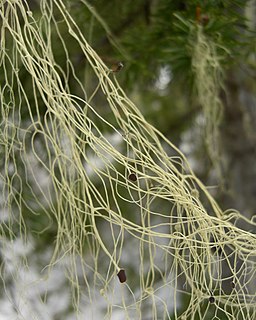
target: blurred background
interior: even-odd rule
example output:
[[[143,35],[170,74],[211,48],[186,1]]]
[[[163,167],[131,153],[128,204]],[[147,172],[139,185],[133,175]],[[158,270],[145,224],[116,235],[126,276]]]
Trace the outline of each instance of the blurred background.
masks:
[[[255,29],[256,25],[256,0],[234,0],[135,0],[108,0],[70,0],[65,2],[66,8],[74,18],[85,38],[112,72],[129,98],[139,107],[146,120],[158,129],[186,155],[196,175],[206,185],[223,210],[233,208],[240,211],[249,220],[256,212],[256,53]],[[41,214],[31,216],[31,208],[24,208],[24,218],[33,239],[33,247],[22,248],[22,242],[16,241],[13,255],[8,256],[7,247],[2,264],[4,284],[2,294],[1,320],[16,319],[18,308],[26,319],[30,309],[19,305],[19,286],[31,288],[33,282],[40,274],[40,263],[47,260],[52,253],[52,245],[56,232],[57,226],[54,222],[48,227],[48,218]],[[34,303],[38,319],[74,319],[70,304],[70,292],[66,291],[67,285],[65,271],[57,269],[53,272],[42,288],[37,288],[37,294],[32,288],[27,291],[29,302],[40,297],[42,304]],[[76,71],[76,76],[86,88],[86,93],[91,96],[95,88],[95,78],[77,44],[67,34],[64,40],[69,52],[70,63]],[[30,258],[35,264],[35,273],[28,274],[22,262],[22,282],[18,284],[8,277],[9,273],[13,275],[8,259],[12,260],[14,256],[20,261],[25,254],[30,254]],[[52,47],[56,60],[63,71],[68,69],[66,55],[57,33],[52,32]],[[35,19],[40,16],[41,0],[29,0],[28,5]],[[82,95],[82,89],[77,83],[71,72],[68,82],[69,89],[73,94]],[[102,108],[99,113],[109,112],[104,106],[105,97],[98,93],[92,100]],[[31,84],[26,71],[21,69],[19,74],[28,93]],[[2,146],[0,162],[3,177],[6,155]],[[21,111],[21,119],[24,124],[29,123],[30,115]],[[106,136],[109,130],[100,122],[96,124]],[[29,201],[31,189],[23,188],[23,196]],[[41,116],[43,119],[45,111],[43,102],[39,98]],[[250,226],[243,221],[240,227],[254,233]],[[37,234],[44,224],[48,230],[42,234]],[[5,82],[3,72],[0,77],[2,88]],[[42,184],[47,184],[47,177],[42,176]],[[117,312],[112,319],[121,319]],[[31,97],[27,96],[32,102],[34,93],[31,89]],[[47,287],[47,299],[42,296]],[[115,115],[106,114],[109,119]],[[2,209],[2,216],[7,213]],[[15,162],[19,164],[18,155]],[[83,319],[92,319],[88,316]]]

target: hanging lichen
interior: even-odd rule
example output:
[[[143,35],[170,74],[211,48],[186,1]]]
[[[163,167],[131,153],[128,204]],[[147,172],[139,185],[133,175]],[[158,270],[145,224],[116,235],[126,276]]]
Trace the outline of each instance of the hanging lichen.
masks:
[[[112,319],[115,314],[124,319],[189,319],[197,315],[201,319],[206,319],[209,302],[212,308],[232,319],[255,319],[255,292],[250,290],[255,279],[256,236],[240,229],[232,222],[243,218],[238,212],[222,212],[203,184],[195,176],[183,154],[156,129],[149,124],[119,85],[112,70],[105,65],[89,44],[62,0],[41,0],[41,16],[35,18],[25,0],[0,3],[1,28],[0,69],[3,80],[1,87],[0,145],[2,157],[1,168],[2,208],[1,237],[3,262],[1,272],[2,282],[18,317],[41,319],[42,307],[50,303],[47,298],[59,283],[54,278],[52,287],[46,286],[47,279],[58,267],[68,279],[68,285],[58,288],[59,292],[72,290],[72,306],[77,318],[85,314],[88,319]],[[219,86],[219,67],[214,50],[199,30],[194,63],[197,72],[198,94],[208,120],[208,129],[216,140],[221,107],[217,93]],[[73,56],[74,47],[83,56],[93,80],[85,83],[81,80],[86,78]],[[36,259],[37,251],[29,255],[35,243],[44,237],[48,239],[43,258]],[[19,258],[15,249],[18,240],[29,250]],[[223,288],[223,281],[234,282],[236,286],[227,294]],[[33,258],[40,264],[40,273],[36,276],[33,265]],[[36,287],[40,294],[29,297],[30,289]],[[184,308],[180,307],[182,295],[189,298]],[[58,41],[61,48],[57,55],[53,49]],[[228,267],[228,275],[223,270],[224,261]],[[222,251],[213,250],[217,245]],[[255,221],[247,221],[254,227]],[[12,283],[9,291],[10,278]]]

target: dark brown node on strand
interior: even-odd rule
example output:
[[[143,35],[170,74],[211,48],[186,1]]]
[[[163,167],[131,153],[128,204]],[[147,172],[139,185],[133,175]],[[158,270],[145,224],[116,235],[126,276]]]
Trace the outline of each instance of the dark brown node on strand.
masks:
[[[137,177],[134,173],[130,173],[128,177],[129,180],[134,182],[137,181]]]
[[[212,305],[215,301],[215,298],[212,296],[209,297],[209,301]]]
[[[115,73],[120,72],[118,71],[122,71],[121,70],[124,66],[125,65],[121,62],[119,62],[111,66],[111,71]]]
[[[122,283],[126,282],[126,277],[125,270],[123,269],[121,269],[118,273],[117,275],[119,279],[120,283]]]
[[[235,288],[235,284],[234,281],[231,281],[230,284],[233,289]]]
[[[201,16],[201,24],[204,26],[206,26],[209,22],[210,19],[208,15],[206,14],[205,14]]]

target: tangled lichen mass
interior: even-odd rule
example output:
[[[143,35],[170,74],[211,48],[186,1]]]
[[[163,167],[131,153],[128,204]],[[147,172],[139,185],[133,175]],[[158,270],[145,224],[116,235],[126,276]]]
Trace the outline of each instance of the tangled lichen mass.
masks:
[[[49,285],[43,286],[56,270],[63,271],[62,290],[73,293],[69,303],[78,320],[86,310],[88,319],[99,319],[99,314],[106,319],[113,319],[117,314],[126,319],[208,319],[209,315],[221,319],[256,319],[255,271],[256,235],[238,228],[237,221],[244,218],[234,210],[223,212],[205,187],[193,173],[185,156],[155,128],[147,122],[135,104],[128,98],[116,79],[116,75],[103,62],[87,41],[75,20],[62,0],[40,0],[40,16],[34,17],[32,10],[24,0],[0,3],[1,29],[0,57],[1,89],[0,133],[2,208],[1,228],[2,258],[1,280],[18,317],[25,317],[28,313],[35,319],[42,319],[38,305],[49,306],[47,298],[54,289]],[[32,272],[30,285],[38,288],[39,295],[36,304],[26,292],[24,272]],[[74,47],[83,57],[87,65],[83,72],[74,57]],[[34,273],[35,255],[44,252],[36,262],[40,273]],[[17,240],[26,248],[20,256],[17,252]],[[35,243],[39,239],[50,248],[38,248]],[[62,52],[54,50],[57,41]],[[255,220],[246,222],[255,227]],[[89,84],[84,73],[93,81]]]

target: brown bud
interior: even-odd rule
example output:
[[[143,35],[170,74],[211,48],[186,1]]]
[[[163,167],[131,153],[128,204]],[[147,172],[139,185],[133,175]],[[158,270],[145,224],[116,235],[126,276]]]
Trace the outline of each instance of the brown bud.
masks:
[[[137,177],[134,173],[130,173],[128,177],[128,179],[134,182],[137,181]]]
[[[119,62],[111,66],[111,71],[115,73],[119,72],[124,66],[125,65],[121,62]]]
[[[204,27],[205,26],[208,24],[209,20],[209,16],[207,14],[203,14],[201,17],[201,23]]]
[[[123,269],[121,269],[118,273],[117,275],[119,279],[120,283],[122,283],[126,282],[126,277],[125,270]]]
[[[209,297],[209,301],[212,305],[215,301],[215,298],[212,296]]]

